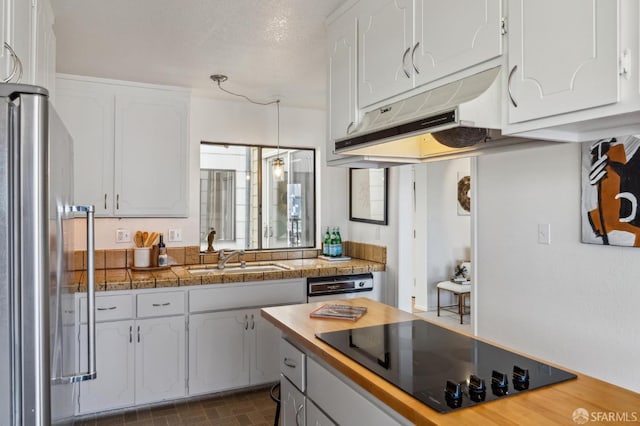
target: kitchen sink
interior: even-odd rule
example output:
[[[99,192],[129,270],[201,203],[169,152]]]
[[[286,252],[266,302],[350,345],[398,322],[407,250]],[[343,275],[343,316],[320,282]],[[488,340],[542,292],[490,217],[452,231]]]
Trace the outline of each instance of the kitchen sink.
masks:
[[[289,270],[289,268],[275,264],[249,264],[242,266],[234,264],[235,265],[228,265],[223,269],[218,269],[217,265],[210,265],[206,266],[204,265],[188,269],[189,273],[196,275],[200,275],[223,272],[252,272],[256,273],[263,272],[272,272]]]

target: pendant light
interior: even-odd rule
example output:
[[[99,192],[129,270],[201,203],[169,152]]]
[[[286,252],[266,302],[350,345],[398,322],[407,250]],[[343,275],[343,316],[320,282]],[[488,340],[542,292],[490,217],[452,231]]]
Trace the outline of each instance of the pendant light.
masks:
[[[272,165],[273,171],[272,169],[273,176],[276,181],[280,182],[284,181],[284,160],[280,156],[279,150],[280,146],[280,100],[276,100],[277,114],[277,152],[276,157],[273,161]]]
[[[262,102],[256,101],[244,95],[232,92],[222,87],[221,83],[225,82],[229,79],[226,75],[218,74],[210,75],[210,79],[216,83],[219,89],[226,93],[230,94],[234,96],[241,97],[253,104],[265,106],[273,104],[276,104],[277,116],[277,151],[276,156],[271,163],[274,180],[280,182],[284,181],[285,176],[284,169],[285,164],[283,158],[280,157],[279,148],[280,150],[280,99],[268,102]]]

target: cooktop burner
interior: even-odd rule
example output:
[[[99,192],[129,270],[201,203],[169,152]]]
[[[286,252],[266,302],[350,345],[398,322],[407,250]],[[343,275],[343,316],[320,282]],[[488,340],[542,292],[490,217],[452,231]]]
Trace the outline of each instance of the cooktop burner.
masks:
[[[443,413],[518,394],[534,389],[576,378],[574,374],[565,371],[460,334],[422,320],[415,320],[376,326],[316,334],[316,337],[437,411]]]

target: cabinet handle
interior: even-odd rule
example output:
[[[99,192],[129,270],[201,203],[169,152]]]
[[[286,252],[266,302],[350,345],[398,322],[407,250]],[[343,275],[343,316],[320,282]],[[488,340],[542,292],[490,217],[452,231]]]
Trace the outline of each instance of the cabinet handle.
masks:
[[[351,121],[347,127],[346,132],[347,135],[351,134],[351,131],[350,131],[352,127],[353,127],[355,123],[352,120],[352,123]]]
[[[518,105],[515,100],[512,94],[511,85],[512,79],[514,74],[517,69],[517,65],[515,65],[512,69],[509,74],[508,81],[508,93],[510,100],[514,107],[518,108]]]
[[[302,410],[304,407],[304,402],[303,404],[299,404],[301,405],[296,409],[295,414],[295,420],[296,426],[300,426],[299,419],[299,415]]]
[[[104,207],[106,211],[107,208],[107,193],[105,193],[104,196]]]
[[[129,342],[132,343],[132,339],[133,339],[132,335],[133,331],[133,326],[130,326],[129,331]]]
[[[139,344],[140,340],[140,327],[138,324],[137,329],[137,341]]]
[[[157,303],[152,304],[153,307],[157,307],[168,306],[170,305],[170,302],[166,302],[161,304]]]
[[[291,368],[296,368],[297,365],[296,365],[295,361],[290,359],[286,357],[285,357],[283,361],[284,365]]]
[[[411,76],[407,70],[406,67],[406,58],[411,49],[411,47],[408,47],[405,51],[402,57],[402,63],[403,71],[407,78],[411,78]]]
[[[117,194],[116,199],[116,208],[119,209],[119,194]]]
[[[255,326],[254,314],[252,314],[251,317],[251,329],[254,330]]]
[[[420,42],[417,42],[413,48],[411,55],[412,64],[414,71],[415,69],[416,74],[419,74],[420,72],[415,63],[415,53],[420,44]]]
[[[245,315],[245,330],[248,330],[249,325],[248,320],[248,315]]]
[[[2,80],[2,83],[7,83],[11,81],[15,76],[18,72],[18,77],[16,80],[17,83],[21,80],[23,72],[23,67],[21,61],[11,46],[6,42],[4,42],[4,46],[9,52],[13,60],[13,66],[12,71],[7,77]]]
[[[104,308],[98,307],[97,310],[99,311],[114,310],[118,308],[115,306],[110,306],[112,307]]]

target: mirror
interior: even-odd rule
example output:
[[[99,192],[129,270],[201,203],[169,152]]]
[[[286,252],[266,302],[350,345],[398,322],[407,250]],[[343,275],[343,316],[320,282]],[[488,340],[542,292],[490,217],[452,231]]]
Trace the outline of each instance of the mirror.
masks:
[[[214,249],[270,249],[315,247],[315,149],[274,148],[255,145],[238,145],[201,142],[200,243],[202,251],[207,249],[209,233],[215,229]],[[273,173],[273,163],[276,158],[284,159],[284,176],[280,180]]]

